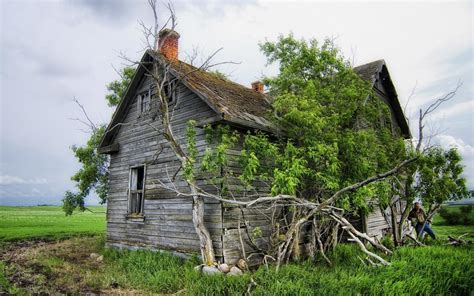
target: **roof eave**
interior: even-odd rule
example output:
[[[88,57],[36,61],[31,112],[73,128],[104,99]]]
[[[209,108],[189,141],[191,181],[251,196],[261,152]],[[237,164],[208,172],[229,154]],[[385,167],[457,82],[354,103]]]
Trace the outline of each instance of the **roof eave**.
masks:
[[[136,78],[141,76],[145,70],[143,65],[145,62],[147,57],[149,57],[147,51],[143,56],[132,78],[130,83],[127,88],[116,109],[113,114],[99,145],[99,152],[103,148],[109,146],[114,136],[114,132],[119,126],[120,117],[121,117],[128,105],[131,96],[138,85],[140,81]]]

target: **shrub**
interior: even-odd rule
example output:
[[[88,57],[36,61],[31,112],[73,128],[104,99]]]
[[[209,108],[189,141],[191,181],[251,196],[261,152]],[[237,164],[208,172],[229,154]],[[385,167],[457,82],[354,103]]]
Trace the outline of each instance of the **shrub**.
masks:
[[[473,207],[474,206],[471,205],[467,206],[463,206],[459,207],[459,210],[453,207],[443,207],[439,210],[439,214],[444,220],[446,225],[474,225],[474,220],[471,214],[472,212]]]

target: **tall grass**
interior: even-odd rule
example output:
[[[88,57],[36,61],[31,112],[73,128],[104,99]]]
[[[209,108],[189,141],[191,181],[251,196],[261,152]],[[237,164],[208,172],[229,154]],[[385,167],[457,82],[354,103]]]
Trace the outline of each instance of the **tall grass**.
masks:
[[[184,260],[169,254],[144,251],[133,252],[127,251],[107,250],[104,256],[113,268],[107,272],[108,284],[114,284],[120,287],[136,287],[156,293],[170,293],[185,289],[187,295],[243,295],[247,289],[251,277],[258,284],[251,290],[254,295],[350,295],[406,295],[410,294],[421,295],[468,295],[473,290],[474,276],[474,261],[471,255],[472,248],[457,248],[445,246],[433,246],[426,248],[400,248],[391,258],[391,266],[377,268],[364,266],[356,256],[363,256],[355,245],[341,245],[329,255],[335,266],[328,266],[321,262],[305,262],[283,266],[278,272],[272,267],[268,269],[262,267],[252,274],[246,274],[240,277],[219,276],[201,276],[192,269],[198,263],[198,259]]]

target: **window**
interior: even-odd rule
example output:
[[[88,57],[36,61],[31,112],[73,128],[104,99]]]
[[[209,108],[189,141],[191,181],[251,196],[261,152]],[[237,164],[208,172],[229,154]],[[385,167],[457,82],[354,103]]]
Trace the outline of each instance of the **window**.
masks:
[[[150,110],[150,91],[151,93],[150,89],[149,91],[140,94],[139,93],[137,102],[138,108],[138,115],[140,115],[145,112],[149,110]]]
[[[175,92],[175,86],[176,84],[172,82],[164,84],[163,89],[164,94],[168,100],[168,104],[169,102],[170,104],[174,102]]]
[[[128,214],[131,216],[142,216],[143,214],[144,195],[145,183],[145,166],[141,166],[139,167],[135,167],[130,169],[129,194],[129,201]]]

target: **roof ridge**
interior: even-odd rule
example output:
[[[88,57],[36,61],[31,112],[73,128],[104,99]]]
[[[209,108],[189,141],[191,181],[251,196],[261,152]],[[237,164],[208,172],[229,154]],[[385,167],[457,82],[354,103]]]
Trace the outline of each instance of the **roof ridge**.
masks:
[[[220,77],[207,70],[200,67],[195,66],[184,61],[178,59],[174,61],[171,61],[158,52],[149,49],[148,52],[153,54],[155,56],[166,59],[172,64],[174,63],[177,64],[182,64],[188,67],[190,67],[197,71],[201,72],[207,75],[211,75],[212,78],[221,80],[222,81],[226,83],[231,83],[235,85],[243,88],[249,91],[255,91],[250,87],[248,87],[244,85],[233,80]]]

